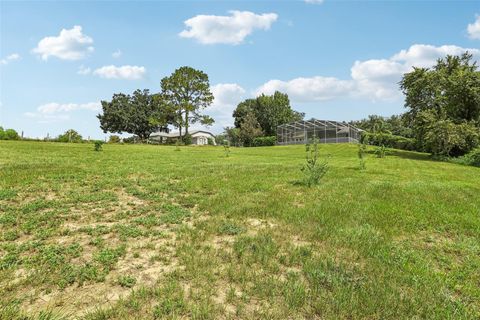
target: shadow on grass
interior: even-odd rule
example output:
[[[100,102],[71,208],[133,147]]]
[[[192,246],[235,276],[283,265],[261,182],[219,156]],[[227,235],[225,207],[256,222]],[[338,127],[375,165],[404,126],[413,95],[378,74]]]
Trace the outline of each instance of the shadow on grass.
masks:
[[[405,159],[417,160],[424,161],[438,162],[438,160],[433,159],[429,154],[410,151],[396,150],[389,150],[387,154],[387,156],[393,156]]]

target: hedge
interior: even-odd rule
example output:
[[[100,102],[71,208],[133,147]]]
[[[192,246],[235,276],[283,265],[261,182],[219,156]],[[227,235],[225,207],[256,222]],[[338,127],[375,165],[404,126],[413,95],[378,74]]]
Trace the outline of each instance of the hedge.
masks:
[[[368,133],[364,132],[362,135],[362,139],[367,139],[363,141],[366,141],[369,145],[384,146],[390,148],[400,149],[412,151],[415,150],[416,143],[415,139],[394,135],[387,133]]]
[[[269,136],[265,137],[258,137],[253,139],[252,147],[267,146],[274,146],[276,143],[276,136]]]

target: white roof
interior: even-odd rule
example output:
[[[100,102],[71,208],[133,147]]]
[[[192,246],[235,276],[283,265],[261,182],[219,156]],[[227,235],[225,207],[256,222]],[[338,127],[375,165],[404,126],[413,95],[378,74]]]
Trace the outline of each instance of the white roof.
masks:
[[[151,134],[150,133],[150,137],[172,137],[172,138],[180,136],[178,131],[175,132],[169,132],[171,133],[162,132],[155,132]],[[213,136],[211,137],[215,136],[211,133],[207,131],[203,130],[193,130],[189,131],[189,133],[191,136],[196,135],[203,133],[206,135]],[[185,135],[185,132],[182,132],[182,136]]]

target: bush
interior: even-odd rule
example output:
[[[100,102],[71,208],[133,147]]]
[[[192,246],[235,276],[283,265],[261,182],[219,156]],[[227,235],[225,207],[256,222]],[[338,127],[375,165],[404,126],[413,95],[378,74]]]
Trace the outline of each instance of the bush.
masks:
[[[117,135],[110,135],[108,143],[120,143],[120,137]]]
[[[94,151],[102,151],[102,145],[105,143],[101,140],[95,140],[94,143]]]
[[[378,146],[383,146],[389,148],[399,149],[412,151],[416,149],[416,143],[415,139],[398,136],[387,133],[368,133],[364,132],[362,135],[362,141],[368,142],[368,144]]]
[[[20,137],[19,136],[17,132],[13,129],[8,129],[4,130],[1,126],[0,128],[0,140],[19,140]]]
[[[478,148],[471,151],[471,152],[464,156],[465,159],[467,164],[478,167],[480,167],[480,148]]]
[[[187,145],[191,145],[192,143],[192,136],[189,134],[185,134],[182,139],[184,144]]]
[[[266,137],[258,137],[253,139],[253,141],[252,146],[256,147],[263,146],[274,146],[276,143],[276,137],[274,136],[268,136]]]
[[[208,141],[208,145],[215,145],[214,142],[215,141],[211,138],[208,138],[207,141]]]

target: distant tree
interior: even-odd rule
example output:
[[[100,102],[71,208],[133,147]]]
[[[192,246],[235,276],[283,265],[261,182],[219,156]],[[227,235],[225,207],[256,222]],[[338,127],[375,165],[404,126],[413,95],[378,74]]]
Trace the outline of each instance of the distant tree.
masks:
[[[256,118],[253,113],[248,113],[241,124],[239,132],[239,136],[241,143],[245,146],[253,146],[253,142],[255,138],[263,135],[262,130]]]
[[[246,117],[252,113],[256,119],[263,133],[268,136],[276,135],[276,129],[278,125],[300,120],[304,119],[304,114],[296,111],[291,108],[289,99],[287,94],[276,91],[273,95],[265,95],[263,94],[254,99],[248,99],[240,103],[234,111],[233,114],[235,127],[240,128]]]
[[[3,127],[0,131],[0,135],[1,139],[6,140],[19,140],[20,138],[19,134],[13,129],[9,129],[3,130]]]
[[[110,134],[108,143],[120,143],[121,140],[119,136],[117,135],[111,135]]]
[[[223,145],[227,142],[228,138],[226,134],[224,133],[222,134],[216,135],[215,138],[215,143],[218,145]]]
[[[202,111],[212,103],[214,98],[210,90],[208,75],[202,71],[189,67],[185,66],[175,70],[169,77],[162,78],[161,83],[162,95],[165,101],[175,113],[173,123],[179,130],[180,136],[182,136],[182,129],[185,128],[185,134],[188,134],[189,124],[200,123],[204,125],[211,125],[215,121],[210,117],[206,115],[202,115]]]
[[[225,135],[230,145],[236,146],[240,146],[241,145],[240,134],[240,130],[239,128],[231,127],[225,127],[224,130]]]
[[[82,142],[82,137],[78,132],[73,129],[70,129],[61,134],[57,137],[57,141],[62,142],[70,142],[75,143]]]
[[[103,113],[96,116],[100,121],[100,127],[104,132],[121,133],[125,132],[137,135],[142,140],[148,139],[151,133],[159,130],[159,128],[166,126],[171,118],[168,117],[169,111],[167,104],[163,103],[162,97],[158,94],[151,94],[147,88],[143,90],[137,90],[131,95],[121,93],[114,94],[111,101],[101,101]]]
[[[4,133],[4,136],[6,140],[19,140],[20,138],[20,137],[16,130],[12,129],[6,129]]]

